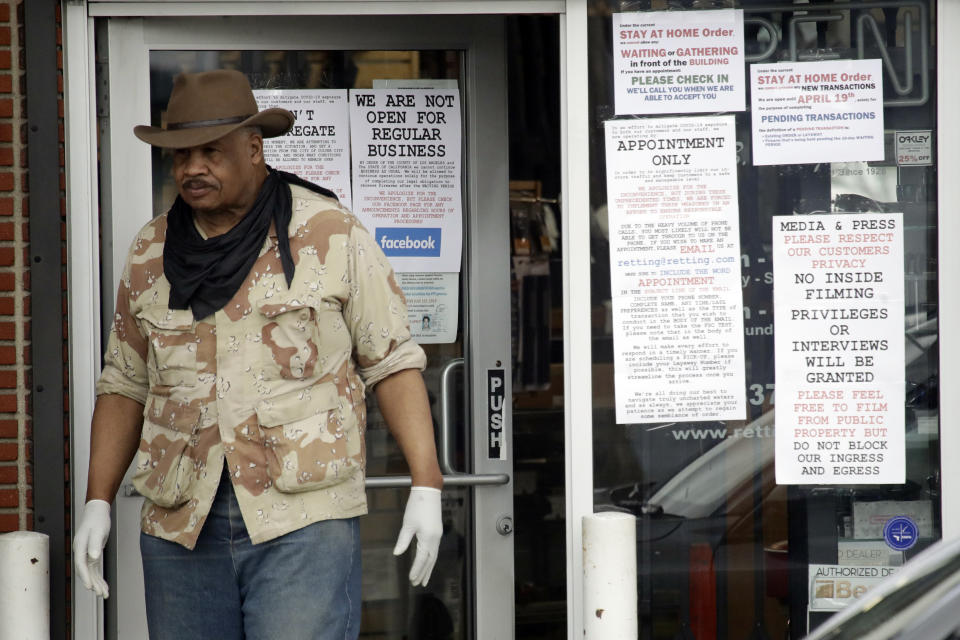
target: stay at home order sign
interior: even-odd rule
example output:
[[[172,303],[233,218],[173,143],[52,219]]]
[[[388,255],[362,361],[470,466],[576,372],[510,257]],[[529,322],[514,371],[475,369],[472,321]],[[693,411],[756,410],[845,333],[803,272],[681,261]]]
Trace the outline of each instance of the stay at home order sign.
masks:
[[[806,163],[872,161],[884,160],[883,91],[881,61],[877,59],[861,60],[835,60],[751,65],[751,107],[753,165],[802,164]]]
[[[652,114],[742,111],[745,107],[745,91],[743,45],[743,11],[729,10],[614,13],[613,21],[615,110],[617,114]]]
[[[777,484],[901,484],[905,478],[905,446],[903,398],[904,337],[903,248],[903,222],[901,213],[847,214],[773,217],[775,356],[777,406],[775,471]]]

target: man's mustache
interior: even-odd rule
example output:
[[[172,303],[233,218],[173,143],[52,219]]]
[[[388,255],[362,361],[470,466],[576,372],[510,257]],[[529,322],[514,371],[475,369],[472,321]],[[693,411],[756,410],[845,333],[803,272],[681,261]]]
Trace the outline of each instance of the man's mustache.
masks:
[[[217,187],[213,183],[198,179],[189,179],[181,183],[181,187],[185,189],[213,188]]]

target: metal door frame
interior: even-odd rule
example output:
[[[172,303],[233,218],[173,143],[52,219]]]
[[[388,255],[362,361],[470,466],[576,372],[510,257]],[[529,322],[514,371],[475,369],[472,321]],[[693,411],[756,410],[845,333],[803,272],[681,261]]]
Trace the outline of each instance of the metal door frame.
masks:
[[[122,96],[109,101],[108,127],[101,126],[101,175],[106,181],[118,166],[120,176],[103,185],[101,199],[111,201],[103,209],[102,236],[110,245],[103,248],[104,268],[113,267],[101,281],[112,282],[115,290],[131,237],[152,217],[152,201],[143,195],[152,192],[151,149],[130,135],[134,125],[150,121],[149,55],[151,50],[399,49],[451,49],[464,51],[465,165],[467,173],[464,207],[470,229],[464,249],[469,317],[465,331],[466,372],[473,394],[474,474],[512,474],[510,417],[504,422],[507,460],[486,459],[486,429],[478,427],[484,423],[486,370],[510,362],[510,322],[497,322],[489,315],[509,319],[509,229],[499,204],[508,202],[504,31],[496,19],[426,16],[356,17],[336,16],[307,20],[298,16],[259,16],[195,17],[186,25],[178,17],[114,18],[107,24],[107,86],[122,88]],[[513,536],[497,534],[496,522],[512,515],[512,481],[504,484],[477,488],[473,494],[474,555],[466,560],[472,563],[476,638],[512,638],[513,602]],[[117,638],[131,637],[146,624],[142,615],[116,603],[107,615],[116,613]],[[117,525],[112,532],[139,530],[139,502],[120,497],[115,504]],[[111,573],[118,594],[139,600],[143,576],[128,569]],[[138,537],[117,537],[112,567],[137,556]],[[104,316],[112,315],[112,304],[105,298]],[[510,397],[510,381],[507,373],[506,397]]]
[[[74,505],[83,505],[94,380],[99,366],[99,255],[97,239],[96,102],[97,80],[92,17],[106,15],[115,7],[129,12],[134,3],[102,3],[87,7],[64,3],[65,61],[68,131],[68,198],[71,215],[71,360],[73,411]],[[477,512],[495,514],[476,518],[477,561],[475,566],[478,611],[491,611],[484,598],[498,598],[505,603],[494,614],[477,616],[477,635],[482,638],[513,638],[513,586],[512,537],[496,533],[495,523],[500,515],[512,515],[512,483],[497,489],[485,487],[474,492]],[[285,30],[282,46],[262,35],[263,19],[250,19],[245,33],[233,28],[219,39],[204,31],[202,43],[170,15],[175,3],[136,3],[137,15],[163,16],[149,22],[148,36],[142,26],[130,29],[130,19],[112,19],[111,37],[129,52],[123,57],[125,69],[146,69],[148,48],[218,49],[223,48],[316,48],[317,30],[298,39]],[[101,137],[101,150],[106,156],[123,158],[124,180],[102,185],[110,201],[136,203],[134,210],[126,206],[104,238],[104,251],[113,257],[103,265],[112,282],[120,271],[124,249],[135,231],[150,218],[148,199],[134,196],[150,193],[150,148],[105,137]],[[473,238],[484,238],[483,248],[497,242],[507,250],[510,232],[506,224],[492,225],[497,216],[482,213],[485,206],[494,214],[497,202],[507,203],[506,141],[481,130],[477,117],[467,117],[467,163],[475,177],[470,184],[503,184],[502,199],[488,190],[469,189],[465,197]],[[466,55],[465,100],[468,113],[506,114],[506,94],[503,79],[504,51],[489,46],[475,48],[476,55]],[[472,20],[474,33],[439,29],[400,31],[392,41],[380,37],[366,44],[358,36],[346,41],[343,29],[326,29],[323,48],[433,48],[469,49],[470,42],[484,40],[483,20]],[[505,368],[509,384],[510,326],[480,321],[480,305],[471,305],[469,323],[472,329],[469,377],[483,381],[487,368]],[[490,252],[465,248],[464,268],[486,277],[471,277],[472,299],[486,301],[504,297],[506,287],[493,284],[510,282],[508,258],[492,266],[484,262]],[[115,131],[149,120],[147,77],[126,74],[123,100],[113,100],[109,117]],[[100,638],[103,633],[103,607],[75,581],[74,616],[75,638]],[[475,457],[474,473],[509,473],[512,451],[508,445],[506,462]],[[555,12],[557,2],[511,2],[509,12]],[[477,2],[453,3],[425,3],[439,9],[457,4],[458,13],[489,13],[493,8]],[[363,8],[351,3],[355,13],[395,13],[397,3],[376,2]],[[223,16],[226,5],[213,3],[191,3],[190,11]],[[473,387],[474,415],[485,405],[485,389]],[[485,429],[475,430],[474,451],[485,452]],[[304,14],[305,3],[277,2],[266,8],[271,10],[296,3]],[[393,26],[404,17],[384,18]],[[103,202],[104,214],[108,215],[111,202]],[[296,32],[296,19],[286,21]],[[310,3],[313,10],[325,3]],[[479,157],[494,159],[481,164]]]
[[[509,228],[499,223],[497,202],[507,202],[506,131],[496,125],[507,120],[504,71],[503,33],[489,20],[434,17],[365,17],[361,26],[355,18],[330,16],[320,25],[307,23],[302,17],[272,17],[268,26],[262,17],[193,18],[187,26],[176,17],[116,18],[107,23],[107,86],[122,88],[122,97],[110,101],[109,125],[101,130],[101,161],[104,167],[119,166],[119,178],[110,180],[111,170],[100,172],[105,182],[101,190],[103,206],[104,256],[105,282],[116,284],[130,239],[152,216],[151,200],[142,196],[151,192],[151,150],[128,134],[135,124],[149,121],[149,54],[150,50],[243,49],[420,49],[459,49],[465,52],[466,165],[469,169],[465,202],[470,228],[465,255],[469,300],[484,302],[471,304],[467,344],[468,378],[478,382],[485,379],[485,370],[510,360],[510,325],[481,318],[483,312],[500,309],[502,318],[509,318]],[[503,485],[479,488],[474,492],[474,550],[473,566],[477,638],[511,637],[513,597],[513,536],[500,536],[494,525],[503,516],[512,516],[512,483]],[[121,498],[116,501],[116,532],[139,530],[139,503]],[[142,589],[138,571],[112,572],[116,593],[138,600]],[[117,637],[129,637],[145,623],[140,614],[115,604]],[[482,455],[474,456],[473,471],[479,474],[504,474],[512,471],[508,437],[508,460],[488,460]],[[136,538],[131,535],[116,540],[113,568],[136,556]],[[473,383],[473,424],[482,424],[485,388]],[[485,430],[474,428],[474,452],[485,452]],[[482,265],[482,258],[488,258],[501,246],[503,257]],[[318,45],[318,26],[323,30],[322,45]],[[104,316],[111,302],[105,299]],[[508,419],[504,433],[511,433]],[[485,246],[484,257],[476,248]]]
[[[952,462],[952,454],[960,449],[960,394],[942,391],[956,389],[960,381],[960,334],[949,330],[960,317],[960,251],[941,251],[938,255],[940,374],[940,425],[942,532],[944,538],[960,537],[960,507],[956,498],[960,493],[960,468]],[[960,221],[954,212],[960,210],[960,182],[954,178],[960,171],[960,119],[946,117],[951,113],[956,114],[956,105],[960,103],[960,86],[952,62],[960,57],[960,44],[954,36],[960,29],[960,4],[952,0],[938,0],[936,4],[937,89],[938,191],[938,248],[953,247],[960,234]]]

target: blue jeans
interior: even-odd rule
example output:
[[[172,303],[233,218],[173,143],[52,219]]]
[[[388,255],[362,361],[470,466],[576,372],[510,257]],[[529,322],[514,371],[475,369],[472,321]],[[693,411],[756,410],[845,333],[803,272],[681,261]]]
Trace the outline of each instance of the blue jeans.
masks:
[[[251,545],[231,483],[223,476],[210,514],[193,551],[171,542],[141,533],[140,542],[144,574],[149,639],[154,640],[352,640],[359,636],[361,601],[361,559],[358,518],[322,521],[264,543]]]

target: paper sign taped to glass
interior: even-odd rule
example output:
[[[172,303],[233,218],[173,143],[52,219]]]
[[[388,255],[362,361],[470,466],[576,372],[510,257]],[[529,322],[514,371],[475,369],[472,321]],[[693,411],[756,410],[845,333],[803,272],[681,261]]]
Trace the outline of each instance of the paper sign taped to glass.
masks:
[[[289,172],[334,192],[344,207],[351,208],[350,154],[349,145],[349,119],[346,90],[284,89],[271,90],[265,89],[253,91],[260,108],[282,107],[293,112],[296,119],[293,127],[285,136],[264,139],[264,154],[267,164],[273,168]]]
[[[903,484],[905,476],[904,364],[905,360],[904,253],[903,215],[899,213],[849,213],[799,216],[772,216],[774,277],[775,357],[777,404],[775,472],[777,484]]]
[[[860,598],[884,578],[897,572],[900,567],[833,565],[812,564],[808,565],[809,594],[809,611],[838,611]]]
[[[734,116],[613,120],[605,123],[611,288],[613,309],[614,369],[617,423],[742,420],[746,417],[742,288],[740,277],[740,241]]]
[[[378,89],[349,91],[354,211],[386,254],[396,272],[460,272],[462,237],[461,151],[462,143],[460,96],[458,89]]]
[[[459,294],[459,273],[437,273],[401,272],[395,274],[398,283],[406,298],[411,337],[420,344],[429,344],[452,343],[456,341],[458,324]]]

